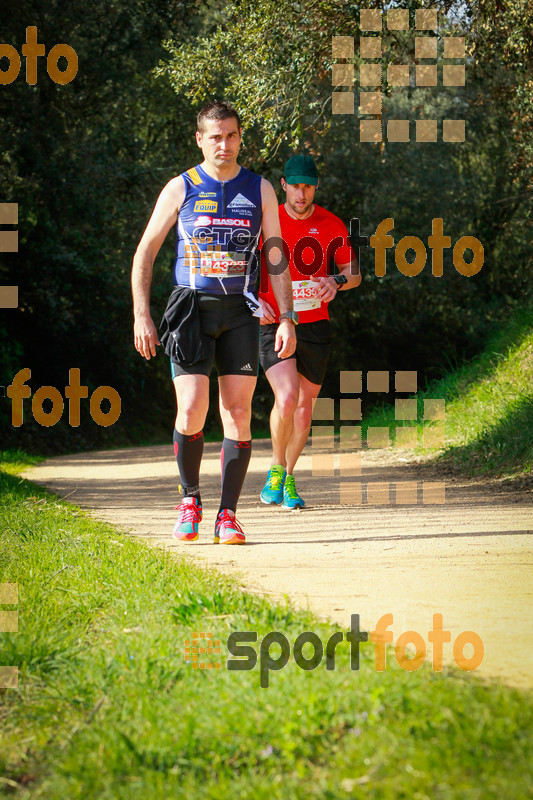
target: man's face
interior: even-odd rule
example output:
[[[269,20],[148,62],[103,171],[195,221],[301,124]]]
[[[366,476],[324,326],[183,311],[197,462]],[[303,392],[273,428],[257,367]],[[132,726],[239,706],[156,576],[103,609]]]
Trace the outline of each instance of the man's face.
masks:
[[[286,193],[286,201],[294,213],[298,216],[304,216],[308,214],[313,202],[317,186],[310,184],[301,183],[295,184],[289,184],[283,178],[282,186]]]
[[[203,153],[205,161],[215,167],[231,166],[236,163],[239,151],[241,139],[241,133],[235,117],[222,120],[203,120],[203,131],[196,131],[196,140]]]

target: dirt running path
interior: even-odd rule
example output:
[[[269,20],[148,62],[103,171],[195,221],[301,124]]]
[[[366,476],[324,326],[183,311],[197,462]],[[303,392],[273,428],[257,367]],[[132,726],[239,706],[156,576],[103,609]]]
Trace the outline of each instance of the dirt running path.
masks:
[[[204,515],[199,542],[189,546],[178,543],[171,537],[177,500],[176,468],[171,448],[166,446],[100,452],[53,458],[24,474],[74,503],[92,510],[94,514],[177,554],[186,553],[214,568],[238,574],[245,589],[278,597],[285,596],[333,622],[332,630],[348,630],[352,613],[360,614],[362,630],[373,630],[381,616],[392,611],[394,641],[404,631],[418,631],[427,643],[434,613],[441,613],[453,640],[464,630],[476,632],[483,639],[485,655],[477,674],[500,677],[507,684],[533,688],[533,536],[533,495],[503,491],[496,483],[483,485],[447,479],[445,505],[339,505],[339,478],[312,478],[310,448],[299,464],[298,486],[310,508],[295,513],[261,504],[259,495],[269,463],[269,441],[256,441],[238,515],[249,540],[246,547],[214,547],[211,541],[220,483],[220,445],[207,443],[202,467]],[[364,481],[393,482],[422,479],[418,468],[403,463],[393,451],[363,452]],[[452,644],[444,645],[445,660],[452,661]],[[473,651],[467,645],[465,657]]]

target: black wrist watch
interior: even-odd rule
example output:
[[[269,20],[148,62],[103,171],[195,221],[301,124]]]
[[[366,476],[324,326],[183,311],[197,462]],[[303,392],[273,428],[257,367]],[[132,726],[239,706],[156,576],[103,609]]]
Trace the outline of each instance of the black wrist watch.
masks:
[[[346,284],[347,280],[346,276],[339,274],[337,274],[333,276],[335,281],[339,287]]]
[[[283,319],[287,319],[292,322],[295,326],[298,325],[299,320],[297,312],[296,312],[292,310],[286,312],[280,313],[279,318],[280,322]]]

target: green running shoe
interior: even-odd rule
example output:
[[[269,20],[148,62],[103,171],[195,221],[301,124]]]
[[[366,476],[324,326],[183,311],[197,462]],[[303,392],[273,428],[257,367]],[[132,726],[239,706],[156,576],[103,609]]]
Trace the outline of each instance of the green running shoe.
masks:
[[[286,475],[283,491],[283,503],[282,507],[288,509],[305,508],[305,503],[298,493],[295,486],[295,480],[293,475]]]
[[[280,465],[274,465],[269,470],[266,482],[261,492],[260,497],[261,501],[266,504],[281,504],[283,500],[283,489],[285,477],[285,468]]]

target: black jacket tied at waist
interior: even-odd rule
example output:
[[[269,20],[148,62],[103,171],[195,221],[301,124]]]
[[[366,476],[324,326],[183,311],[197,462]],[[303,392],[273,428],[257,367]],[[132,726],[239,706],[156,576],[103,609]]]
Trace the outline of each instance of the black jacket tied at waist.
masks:
[[[165,352],[173,362],[186,366],[190,366],[206,358],[208,354],[205,343],[205,338],[201,331],[199,306],[196,291],[188,287],[176,286],[172,292],[168,301],[167,306],[160,324],[160,341],[164,348]]]

